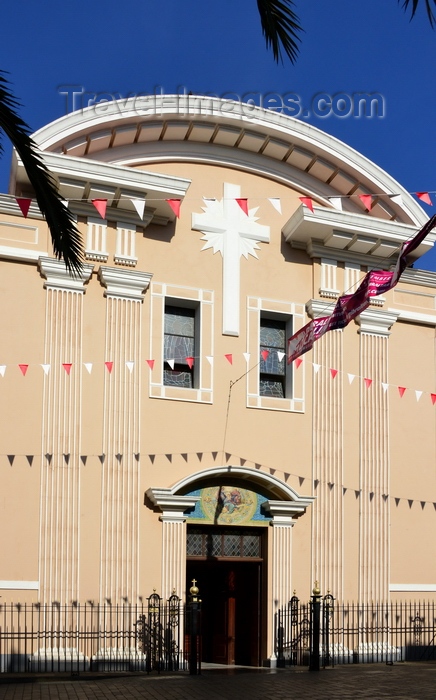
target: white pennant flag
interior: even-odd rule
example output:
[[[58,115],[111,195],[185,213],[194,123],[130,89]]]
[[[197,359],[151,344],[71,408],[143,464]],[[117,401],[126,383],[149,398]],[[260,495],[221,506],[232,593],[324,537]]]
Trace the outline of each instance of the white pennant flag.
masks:
[[[286,353],[285,353],[281,351],[277,351],[277,354],[279,362],[281,362],[283,359]]]
[[[340,197],[328,197],[329,202],[331,203],[334,208],[340,211],[342,211],[342,198]]]
[[[174,370],[175,360],[176,359],[166,359],[167,364],[169,365],[172,370]]]
[[[390,197],[391,201],[401,206],[403,205],[402,195],[398,194],[396,195],[391,195]]]
[[[69,207],[69,201],[64,199],[61,200],[63,205],[68,209]]]
[[[250,360],[250,353],[243,353],[243,356],[247,364],[247,366]]]
[[[141,220],[143,219],[146,202],[145,200],[139,199],[131,199],[131,201],[137,212],[139,217]]]
[[[213,356],[206,356],[206,358],[210,364],[212,367],[213,365]]]
[[[280,198],[269,198],[269,201],[276,210],[277,212],[281,214],[282,213],[281,204]]]
[[[48,374],[50,370],[50,364],[42,364],[41,366],[45,374],[48,375]]]
[[[350,386],[351,385],[353,381],[354,380],[356,375],[348,373],[348,378]]]
[[[389,383],[385,383],[384,382],[380,383],[382,384],[383,391],[386,393],[388,389],[389,385]]]
[[[126,361],[126,365],[131,374],[132,373],[134,366],[134,362],[132,361]]]
[[[0,374],[3,378],[4,377],[6,369],[6,365],[0,365]]]
[[[84,365],[89,374],[91,374],[93,365],[92,363],[84,363]]]
[[[318,373],[320,369],[321,365],[316,363],[313,363],[313,366],[315,373]]]
[[[419,401],[421,397],[423,392],[418,390],[415,390],[416,398],[417,402]]]

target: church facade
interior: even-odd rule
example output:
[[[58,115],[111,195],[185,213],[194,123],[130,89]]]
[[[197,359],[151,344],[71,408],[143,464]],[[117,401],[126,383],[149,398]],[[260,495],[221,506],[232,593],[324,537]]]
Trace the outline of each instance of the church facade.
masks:
[[[316,580],[338,600],[381,601],[435,596],[436,586],[436,545],[432,536],[436,514],[435,343],[436,313],[436,274],[419,270],[419,257],[434,245],[431,234],[414,253],[416,262],[385,297],[378,297],[349,327],[326,334],[300,362],[286,363],[287,339],[311,319],[330,314],[339,295],[353,291],[369,269],[391,269],[401,247],[428,219],[416,200],[380,168],[344,144],[313,127],[282,114],[227,101],[197,96],[153,96],[140,102],[112,103],[69,114],[37,132],[34,137],[82,233],[86,258],[81,276],[71,276],[52,255],[47,227],[34,203],[24,219],[14,197],[33,197],[21,162],[14,157],[10,195],[0,197],[0,254],[3,342],[0,360],[2,548],[0,582],[3,600],[50,603],[56,601],[137,602],[156,590],[165,600],[174,592],[184,600],[194,578],[199,588],[207,621],[204,648],[206,661],[229,661],[222,621],[231,619],[237,663],[255,664],[274,657],[274,614],[294,593],[307,599]]]

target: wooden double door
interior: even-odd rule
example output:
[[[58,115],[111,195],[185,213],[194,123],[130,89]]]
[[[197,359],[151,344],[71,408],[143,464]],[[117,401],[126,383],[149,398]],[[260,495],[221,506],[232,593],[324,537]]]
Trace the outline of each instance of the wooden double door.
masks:
[[[192,579],[196,579],[202,602],[202,661],[230,665],[248,665],[257,666],[261,664],[262,637],[262,562],[242,560],[228,561],[216,560],[187,561],[187,590],[191,585]]]

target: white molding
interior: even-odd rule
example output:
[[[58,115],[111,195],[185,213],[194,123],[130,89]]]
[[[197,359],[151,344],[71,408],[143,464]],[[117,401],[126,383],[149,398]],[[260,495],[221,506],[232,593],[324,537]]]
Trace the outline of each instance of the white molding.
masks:
[[[0,580],[0,590],[39,590],[39,581],[11,580]]]
[[[401,275],[401,282],[406,282],[412,284],[429,287],[436,288],[436,271],[431,271],[423,270],[412,268],[406,268]]]
[[[82,266],[82,270],[80,274],[70,273],[63,261],[58,259],[40,256],[39,259],[39,268],[42,276],[46,278],[44,285],[44,289],[59,289],[67,291],[84,293],[86,284],[90,278],[93,271],[93,266],[85,264]]]
[[[41,257],[49,256],[47,251],[43,251],[28,249],[5,246],[0,246],[0,258],[12,260],[16,261],[29,262],[38,262]]]
[[[408,583],[400,584],[402,583],[398,583],[394,584],[392,582],[389,586],[389,591],[392,592],[436,592],[436,584]]]
[[[367,309],[354,319],[355,321],[360,327],[358,332],[368,334],[387,337],[390,335],[390,330],[393,324],[397,321],[399,314],[391,310],[386,311],[386,310]]]
[[[153,274],[127,269],[122,269],[103,266],[99,268],[98,276],[101,283],[105,288],[104,297],[110,297],[127,299],[139,301],[143,301],[145,293],[149,286]]]
[[[402,310],[391,308],[388,309],[389,312],[397,315],[399,321],[422,324],[432,326],[436,326],[436,315],[432,314],[425,314],[412,311]]]
[[[195,508],[196,503],[200,500],[200,496],[183,496],[174,493],[172,489],[166,488],[151,487],[146,491],[146,495],[155,506],[159,507],[162,513],[160,520],[164,521],[185,522],[188,516],[184,514],[186,510]]]

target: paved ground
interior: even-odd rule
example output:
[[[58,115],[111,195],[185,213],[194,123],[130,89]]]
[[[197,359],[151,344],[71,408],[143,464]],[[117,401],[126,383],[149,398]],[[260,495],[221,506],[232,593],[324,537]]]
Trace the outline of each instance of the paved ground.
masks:
[[[357,700],[361,698],[408,700],[436,699],[436,664],[403,664],[390,666],[380,664],[374,665],[342,666],[311,673],[305,670],[296,670],[212,669],[204,670],[201,676],[178,675],[126,675],[113,677],[84,674],[78,678],[67,676],[23,676],[12,678],[0,677],[0,700],[120,700],[251,700],[332,700],[350,698]]]

